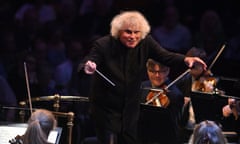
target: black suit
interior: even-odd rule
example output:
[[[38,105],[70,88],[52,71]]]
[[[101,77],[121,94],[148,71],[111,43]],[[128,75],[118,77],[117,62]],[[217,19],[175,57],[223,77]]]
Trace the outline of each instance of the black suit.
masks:
[[[96,41],[93,45],[90,54],[85,59],[85,61],[90,60],[94,61],[97,65],[97,69],[113,82],[117,86],[113,86],[100,76],[95,73],[93,77],[93,80],[90,92],[91,109],[98,133],[98,137],[105,143],[109,143],[104,141],[105,133],[112,132],[118,135],[118,144],[135,144],[137,143],[136,139],[137,123],[139,115],[139,104],[140,100],[139,93],[142,77],[146,69],[146,63],[148,58],[152,58],[162,63],[170,66],[179,65],[185,65],[184,60],[184,56],[168,52],[158,45],[158,43],[149,36],[142,40],[134,49],[125,47],[119,40],[110,36],[106,36]]]

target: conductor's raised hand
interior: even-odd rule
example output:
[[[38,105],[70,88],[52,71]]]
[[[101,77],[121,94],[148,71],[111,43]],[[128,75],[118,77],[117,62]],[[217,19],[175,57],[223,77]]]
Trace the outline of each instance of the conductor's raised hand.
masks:
[[[96,70],[96,63],[89,60],[89,61],[86,62],[84,68],[85,73],[88,74],[93,74]]]
[[[185,57],[184,62],[186,63],[189,68],[193,68],[194,64],[197,63],[201,64],[204,70],[207,70],[207,66],[205,62],[201,59],[197,57]]]

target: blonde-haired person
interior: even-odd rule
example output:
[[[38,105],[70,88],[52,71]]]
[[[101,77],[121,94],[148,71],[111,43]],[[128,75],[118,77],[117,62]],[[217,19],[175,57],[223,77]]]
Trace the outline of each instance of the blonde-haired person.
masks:
[[[28,121],[28,126],[24,135],[20,136],[19,135],[15,137],[15,139],[9,141],[9,143],[14,144],[50,144],[52,143],[48,142],[48,136],[51,130],[52,130],[57,126],[57,122],[54,116],[51,111],[44,109],[36,109],[38,110],[34,111]]]
[[[123,144],[140,144],[137,140],[137,126],[139,117],[140,103],[140,98],[139,94],[141,82],[146,69],[145,66],[148,58],[151,58],[168,66],[182,65],[188,67],[192,67],[195,62],[200,62],[206,69],[206,64],[200,59],[196,57],[186,57],[183,55],[169,52],[160,46],[150,35],[150,27],[148,22],[144,15],[138,11],[124,11],[112,18],[110,34],[97,39],[92,45],[90,52],[79,66],[79,71],[84,66],[83,70],[88,74],[93,74],[92,83],[90,90],[90,102],[91,114],[95,123],[98,140],[103,144],[111,143],[109,142],[114,140],[114,143]],[[104,76],[98,73],[101,72]]]
[[[115,17],[112,21],[111,24],[111,34],[115,39],[119,38],[119,31],[122,30],[126,29],[130,27],[137,29],[142,33],[141,35],[141,39],[144,39],[146,36],[150,31],[150,26],[148,22],[142,14],[137,11],[132,11],[130,12],[123,12],[123,13],[116,16]],[[138,25],[135,25],[136,24]]]
[[[193,132],[191,138],[190,136],[189,144],[227,144],[227,140],[223,133],[222,134],[222,130],[214,121],[206,120],[205,120],[196,125]]]

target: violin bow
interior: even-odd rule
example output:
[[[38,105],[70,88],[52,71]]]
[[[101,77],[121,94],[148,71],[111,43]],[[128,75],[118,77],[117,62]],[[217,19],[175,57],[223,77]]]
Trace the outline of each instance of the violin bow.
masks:
[[[208,70],[212,70],[211,69],[220,55],[223,51],[226,45],[224,43],[223,46],[221,48],[212,62],[209,67]]]
[[[145,104],[149,104],[150,103],[158,97],[163,91],[160,91],[157,93],[150,99],[146,102],[145,103]]]
[[[169,84],[167,85],[165,89],[168,89],[170,87],[184,76],[189,72],[192,70],[190,68],[188,69],[180,75],[173,81]]]
[[[191,69],[187,69],[186,71],[179,76],[173,81],[168,85],[167,85],[165,89],[166,89],[166,90],[170,87],[175,83],[189,72],[191,71]],[[163,90],[161,90],[156,94],[149,100],[144,104],[149,104],[150,103],[155,99],[162,93],[163,93]]]
[[[28,75],[26,62],[24,62],[24,68],[26,83],[28,95],[29,104],[31,115],[33,111],[32,109],[32,105],[31,96],[29,82],[28,77],[29,79]]]
[[[97,69],[95,69],[95,72],[98,74],[104,79],[108,82],[113,86],[116,86],[113,82],[102,73]],[[79,64],[78,71],[77,69],[78,73],[85,65],[86,64]]]

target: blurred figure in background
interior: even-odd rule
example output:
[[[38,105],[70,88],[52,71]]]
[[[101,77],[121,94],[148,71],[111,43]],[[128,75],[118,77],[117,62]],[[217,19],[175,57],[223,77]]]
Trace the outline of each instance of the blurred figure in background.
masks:
[[[200,22],[199,30],[198,28],[194,36],[193,41],[193,45],[197,47],[197,48],[201,48],[205,50],[207,54],[207,62],[212,61],[217,54],[218,51],[225,42],[225,35],[221,20],[219,15],[216,11],[212,10],[206,10],[202,15]]]
[[[171,6],[166,7],[165,11],[164,12],[163,20],[161,25],[154,28],[152,34],[153,32],[153,36],[159,43],[159,44],[166,48],[167,50],[184,54],[186,53],[189,48],[190,50],[191,44],[191,42],[192,38],[190,30],[187,27],[180,23],[180,16],[178,10],[175,6],[169,5]]]
[[[8,83],[6,79],[0,75],[0,107],[1,107],[0,121],[13,122],[14,122],[15,118],[15,113],[16,113],[14,109],[2,108],[3,107],[16,107],[17,105],[17,100],[14,92],[11,87]]]

